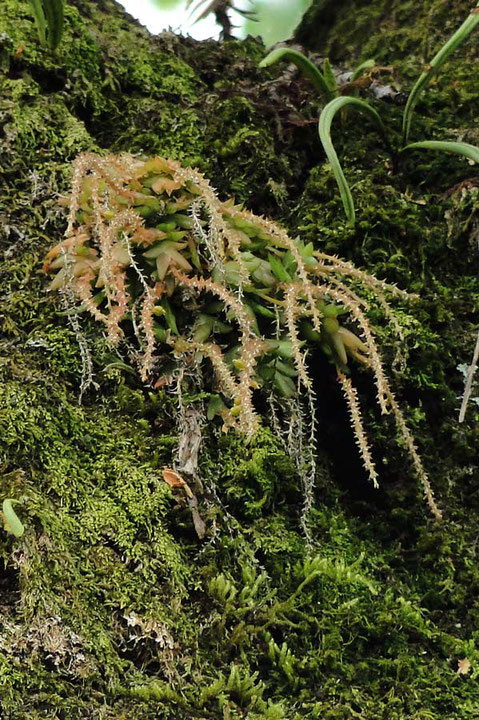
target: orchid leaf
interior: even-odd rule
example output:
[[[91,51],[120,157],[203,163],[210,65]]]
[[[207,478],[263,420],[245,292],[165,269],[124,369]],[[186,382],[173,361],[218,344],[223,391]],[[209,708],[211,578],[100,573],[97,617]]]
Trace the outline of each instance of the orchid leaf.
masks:
[[[60,44],[63,33],[64,23],[64,0],[29,0],[36,22],[40,41],[42,45],[48,45],[51,50],[55,50]]]
[[[340,191],[341,197],[349,225],[354,226],[355,220],[355,210],[352,195],[341,166],[331,138],[331,124],[337,112],[344,107],[351,105],[361,110],[365,110],[371,114],[377,122],[382,132],[384,131],[384,127],[381,118],[374,108],[360,99],[348,96],[336,98],[328,103],[321,113],[319,124],[319,136],[324,149],[330,163]]]
[[[41,45],[46,45],[46,40],[47,24],[43,7],[42,0],[29,0],[33,13],[37,27],[39,37]]]
[[[292,278],[291,277],[280,260],[272,254],[270,253],[268,257],[269,264],[273,273],[277,279],[281,282],[291,282]]]
[[[409,134],[413,111],[422,93],[439,69],[453,53],[466,39],[479,22],[478,3],[474,9],[458,29],[436,54],[419,77],[412,89],[408,98],[403,117],[403,145],[407,142]]]
[[[330,89],[324,76],[318,68],[304,55],[300,52],[286,47],[281,47],[270,52],[259,64],[261,68],[270,66],[282,60],[290,62],[296,65],[311,81],[321,95],[330,93]]]
[[[479,147],[464,142],[442,141],[422,141],[413,143],[407,145],[403,150],[414,149],[423,149],[428,150],[449,152],[460,155],[479,163]]]
[[[55,50],[60,43],[63,35],[64,21],[64,0],[43,0],[43,6],[48,29],[47,40],[49,46],[51,50]]]

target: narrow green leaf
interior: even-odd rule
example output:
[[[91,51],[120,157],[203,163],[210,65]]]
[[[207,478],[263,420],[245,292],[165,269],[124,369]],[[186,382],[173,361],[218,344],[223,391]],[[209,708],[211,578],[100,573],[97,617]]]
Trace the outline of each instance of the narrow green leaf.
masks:
[[[274,384],[275,388],[282,397],[289,398],[293,396],[296,392],[296,385],[292,378],[286,376],[279,372],[276,372],[274,376]]]
[[[47,22],[48,32],[47,38],[50,49],[55,50],[58,46],[61,40],[63,34],[64,20],[64,0],[43,0],[43,5],[45,17]]]
[[[215,317],[210,315],[203,314],[199,314],[197,321],[194,328],[193,338],[195,342],[202,343],[206,341],[212,332],[215,321]]]
[[[46,38],[47,24],[43,7],[41,0],[29,0],[34,16],[37,27],[40,43],[44,46],[46,43]]]
[[[338,89],[336,77],[333,72],[330,62],[327,57],[323,62],[323,76],[326,84],[330,92],[336,94]]]
[[[252,308],[255,314],[271,319],[275,319],[276,315],[274,311],[260,304],[249,299],[248,302]]]
[[[275,256],[270,253],[268,257],[269,264],[273,273],[277,279],[281,282],[291,282],[292,278],[291,277],[284,267],[281,261]]]
[[[301,335],[308,340],[315,342],[320,342],[322,338],[321,334],[315,330],[311,322],[307,320],[302,320],[300,324]]]
[[[357,98],[347,96],[336,98],[328,103],[321,113],[319,124],[319,136],[326,154],[330,163],[338,185],[347,218],[350,225],[354,227],[355,219],[355,210],[352,195],[342,169],[331,139],[331,125],[335,115],[341,108],[350,105],[354,106],[359,109],[365,110],[373,116],[379,125],[381,132],[384,132],[384,127],[381,119],[376,110],[365,102]]]
[[[209,401],[207,409],[207,419],[211,421],[216,416],[214,415],[220,414],[222,410],[226,408],[226,407],[222,399],[219,395],[212,395]]]
[[[473,145],[464,142],[442,141],[422,141],[419,142],[408,144],[402,151],[410,149],[424,149],[428,150],[449,152],[463,156],[479,163],[479,148]]]
[[[285,268],[290,274],[294,274],[297,270],[297,264],[290,250],[288,250],[284,255],[282,259],[283,264]]]
[[[321,95],[331,93],[324,76],[318,68],[305,56],[301,52],[285,47],[281,47],[270,52],[259,64],[261,68],[270,66],[282,60],[294,63],[311,81]]]
[[[294,366],[278,359],[277,359],[275,364],[277,371],[284,375],[288,377],[295,378],[297,377],[298,373]]]
[[[179,335],[179,331],[177,326],[176,319],[175,315],[167,298],[163,298],[160,303],[163,308],[165,312],[165,319],[169,328],[174,334]]]
[[[5,525],[5,529],[16,537],[21,537],[24,532],[24,526],[13,509],[12,504],[16,504],[20,501],[8,499],[4,499],[2,507]]]
[[[413,111],[418,101],[421,94],[437,71],[468,36],[479,22],[478,3],[475,8],[458,29],[444,45],[440,49],[417,80],[409,95],[403,116],[403,145],[407,142],[409,134]]]

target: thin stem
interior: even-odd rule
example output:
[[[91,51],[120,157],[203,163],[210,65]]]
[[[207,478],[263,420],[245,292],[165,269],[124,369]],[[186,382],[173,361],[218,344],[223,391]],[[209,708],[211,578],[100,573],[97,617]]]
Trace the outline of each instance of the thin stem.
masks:
[[[468,370],[459,416],[459,421],[460,423],[464,422],[466,410],[471,393],[473,380],[479,358],[479,331],[478,334],[471,364]]]

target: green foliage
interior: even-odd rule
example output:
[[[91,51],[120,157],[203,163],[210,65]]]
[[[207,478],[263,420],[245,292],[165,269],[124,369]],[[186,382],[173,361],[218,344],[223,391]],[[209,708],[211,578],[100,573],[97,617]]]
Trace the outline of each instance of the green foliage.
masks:
[[[24,527],[21,521],[12,506],[15,503],[19,503],[19,501],[10,499],[5,499],[2,504],[4,525],[7,532],[11,533],[17,538],[22,536],[24,532]]]
[[[461,142],[439,141],[421,141],[419,142],[411,143],[402,149],[402,151],[410,149],[423,149],[428,150],[448,152],[456,154],[472,160],[476,163],[479,163],[479,148],[470,144]]]
[[[52,51],[56,49],[60,43],[62,38],[64,26],[64,12],[65,0],[29,0],[36,22],[40,41],[43,45],[47,45]]]
[[[371,369],[378,388],[378,403],[384,413],[391,410],[425,493],[426,499],[437,520],[441,517],[411,436],[389,386],[374,337],[357,293],[347,289],[352,280],[371,296],[377,296],[390,319],[393,315],[384,293],[401,297],[401,292],[343,262],[314,250],[313,244],[291,239],[280,227],[235,205],[233,201],[221,202],[201,173],[157,156],[144,162],[127,155],[116,158],[83,154],[76,159],[66,239],[51,249],[45,258],[44,271],[56,274],[49,289],[65,292],[81,301],[80,310],[86,310],[106,327],[108,340],[117,346],[126,332],[128,339],[136,338],[142,350],[139,361],[142,380],[153,382],[156,388],[175,384],[180,395],[212,393],[206,416],[220,415],[224,432],[231,427],[250,438],[257,432],[260,423],[253,392],[261,388],[272,409],[274,431],[288,436],[288,449],[303,483],[304,508],[302,522],[309,543],[307,520],[311,508],[315,474],[316,417],[313,385],[302,346],[316,343],[337,368],[337,375],[350,411],[351,423],[365,469],[376,487],[377,475],[362,422],[357,394],[349,378],[348,357]],[[368,109],[380,123],[378,114],[357,98],[337,98],[324,109],[319,131],[332,161],[349,192],[329,137],[331,121],[337,109],[349,105]],[[340,316],[351,314],[364,340],[340,323]],[[91,368],[86,364],[81,386],[83,393],[92,382]],[[297,423],[300,442],[296,444],[289,429]],[[303,393],[308,405],[308,419],[301,404]],[[176,377],[185,377],[180,393]]]
[[[462,377],[456,369],[458,356],[472,353],[479,289],[475,256],[478,192],[460,157],[422,153],[404,158],[400,173],[390,173],[390,156],[381,150],[372,158],[377,132],[358,114],[341,135],[341,161],[354,193],[357,221],[352,242],[332,173],[321,161],[308,107],[302,106],[285,133],[279,133],[254,69],[264,50],[259,43],[197,44],[167,36],[153,39],[128,22],[115,3],[82,3],[88,14],[69,4],[61,58],[40,49],[25,3],[7,0],[0,4],[2,79],[5,131],[1,146],[4,172],[2,227],[0,341],[0,460],[3,497],[25,498],[18,512],[27,529],[19,541],[2,532],[0,703],[6,720],[105,717],[112,720],[201,720],[215,718],[349,720],[355,713],[367,718],[471,720],[478,706],[478,572],[477,409],[462,426],[455,421]],[[318,434],[318,485],[310,521],[314,555],[328,561],[331,573],[318,575],[295,599],[294,608],[273,619],[269,608],[290,598],[303,580],[307,552],[298,521],[301,496],[297,471],[282,442],[264,425],[248,445],[240,435],[218,433],[206,422],[198,475],[206,490],[197,499],[209,532],[200,543],[188,511],[161,480],[161,467],[174,463],[178,442],[176,396],[141,385],[135,367],[106,345],[101,328],[84,313],[76,314],[91,353],[96,384],[77,405],[83,359],[60,296],[45,293],[45,278],[37,271],[45,251],[62,237],[66,218],[56,199],[69,191],[72,158],[84,149],[96,153],[99,146],[111,154],[129,149],[149,155],[172,153],[184,163],[199,163],[223,197],[233,194],[260,213],[276,217],[306,244],[346,259],[422,296],[413,306],[394,304],[394,314],[402,328],[407,364],[396,366],[395,386],[447,512],[445,523],[431,524],[393,436],[391,418],[374,413],[374,391],[360,365],[351,366],[378,459],[386,459],[381,489],[368,491],[334,385],[335,368],[313,355],[322,422]],[[410,18],[426,6],[402,0],[396,18],[380,35],[370,17],[388,10],[376,0],[338,18],[354,27],[354,38],[340,27],[350,53],[365,18],[367,54],[418,57],[421,38],[436,37],[458,12],[457,4],[435,3],[430,26],[411,27]],[[424,117],[416,117],[423,137],[452,137],[451,127],[476,145],[477,85],[470,67],[475,48],[469,45],[467,60],[458,57],[452,67],[458,83],[424,94]],[[224,693],[234,663],[241,678],[264,684],[262,705],[245,708],[234,693]],[[229,611],[223,634],[218,632],[223,606],[209,590],[210,580],[222,574],[244,598]],[[393,364],[395,328],[381,328],[382,310],[366,295],[388,366]],[[399,131],[402,108],[384,103],[383,120]],[[237,623],[235,606],[247,619],[238,646],[229,643]],[[406,87],[415,60],[398,63],[398,81]],[[372,585],[341,579],[363,553],[365,558],[352,572]],[[213,65],[223,68],[214,90],[209,81]],[[28,39],[21,62],[14,60],[15,49]],[[469,659],[471,672],[460,675],[458,662]],[[282,196],[271,193],[268,180],[282,185]],[[272,110],[292,112],[280,99]],[[262,573],[267,575],[253,594],[253,585]],[[213,686],[203,705],[200,695]]]
[[[427,66],[425,70],[418,79],[409,94],[407,103],[404,111],[402,124],[403,134],[403,145],[408,141],[409,134],[413,111],[422,93],[436,73],[454,52],[466,39],[479,22],[479,3],[458,29],[440,49]]]
[[[359,109],[367,111],[373,116],[377,123],[381,132],[384,132],[384,128],[381,118],[375,109],[365,102],[357,98],[349,97],[341,97],[333,100],[324,108],[321,114],[318,129],[321,142],[330,163],[338,185],[347,219],[351,226],[354,226],[355,220],[355,212],[353,198],[339,161],[338,157],[331,139],[331,125],[335,115],[339,111],[343,108],[351,105]]]
[[[340,89],[338,85],[336,76],[333,71],[329,59],[325,57],[322,73],[302,52],[286,47],[280,47],[271,51],[259,64],[260,68],[271,66],[282,60],[292,63],[307,77],[308,77],[319,94],[320,98],[327,100],[338,95]],[[357,66],[353,72],[351,78],[351,82],[356,81],[367,70],[375,67],[375,61],[372,59],[368,59]]]
[[[304,55],[300,52],[286,47],[281,47],[273,50],[263,59],[259,65],[260,68],[271,66],[280,61],[284,60],[294,63],[311,81],[314,86],[321,96],[324,95],[329,96],[331,89],[331,72],[326,70],[327,80],[323,73]]]
[[[373,59],[367,59],[356,66],[352,73],[351,78],[351,82],[353,82],[360,78],[364,71],[374,68],[376,65],[376,61]]]
[[[385,130],[379,115],[370,105],[362,101],[342,97],[331,100],[321,113],[319,125],[319,134],[323,147],[330,162],[337,182],[347,219],[352,227],[355,223],[355,210],[352,196],[330,136],[331,123],[335,113],[346,104],[355,104],[370,111],[376,119],[383,134]],[[436,54],[411,90],[403,115],[403,145],[407,142],[413,111],[422,93],[434,74],[447,60],[459,45],[463,43],[479,21],[479,3],[461,26]],[[283,59],[287,59],[295,63],[304,74],[311,79],[320,95],[337,94],[338,90],[336,80],[327,57],[324,63],[323,74],[300,52],[286,48],[280,48],[273,51],[260,63],[260,67],[265,67]],[[442,150],[457,153],[477,161],[479,156],[476,148],[470,144],[444,141],[424,141],[404,146],[401,150],[413,148],[422,149]],[[370,59],[359,64],[350,77],[353,85],[365,70],[374,66],[374,60]]]

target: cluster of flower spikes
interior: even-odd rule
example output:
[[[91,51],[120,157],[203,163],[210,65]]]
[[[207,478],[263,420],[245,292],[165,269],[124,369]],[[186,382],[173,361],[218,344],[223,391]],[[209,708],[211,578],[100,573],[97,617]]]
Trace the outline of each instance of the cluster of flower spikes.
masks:
[[[353,358],[371,371],[376,385],[378,403],[383,413],[391,412],[435,518],[442,517],[410,432],[390,388],[367,314],[368,305],[363,296],[373,297],[400,333],[386,296],[410,298],[408,294],[356,268],[351,263],[323,253],[288,236],[280,226],[229,201],[221,202],[206,178],[197,171],[161,157],[146,159],[125,155],[103,157],[86,153],[75,160],[66,236],[46,257],[44,271],[55,274],[50,289],[70,294],[104,326],[110,343],[117,344],[125,337],[138,339],[139,348],[134,357],[143,379],[160,388],[183,376],[195,382],[198,389],[211,392],[207,417],[221,416],[224,430],[233,427],[248,437],[255,433],[259,420],[252,395],[261,388],[270,403],[273,425],[285,436],[303,479],[305,514],[311,505],[314,470],[316,401],[306,358],[308,348],[317,344],[336,366],[338,379],[349,407],[351,423],[364,466],[376,486],[377,475],[362,422],[357,394],[349,375],[348,358]],[[289,411],[288,428],[278,422],[278,410],[282,418]],[[342,315],[353,325],[355,333],[340,324]]]

